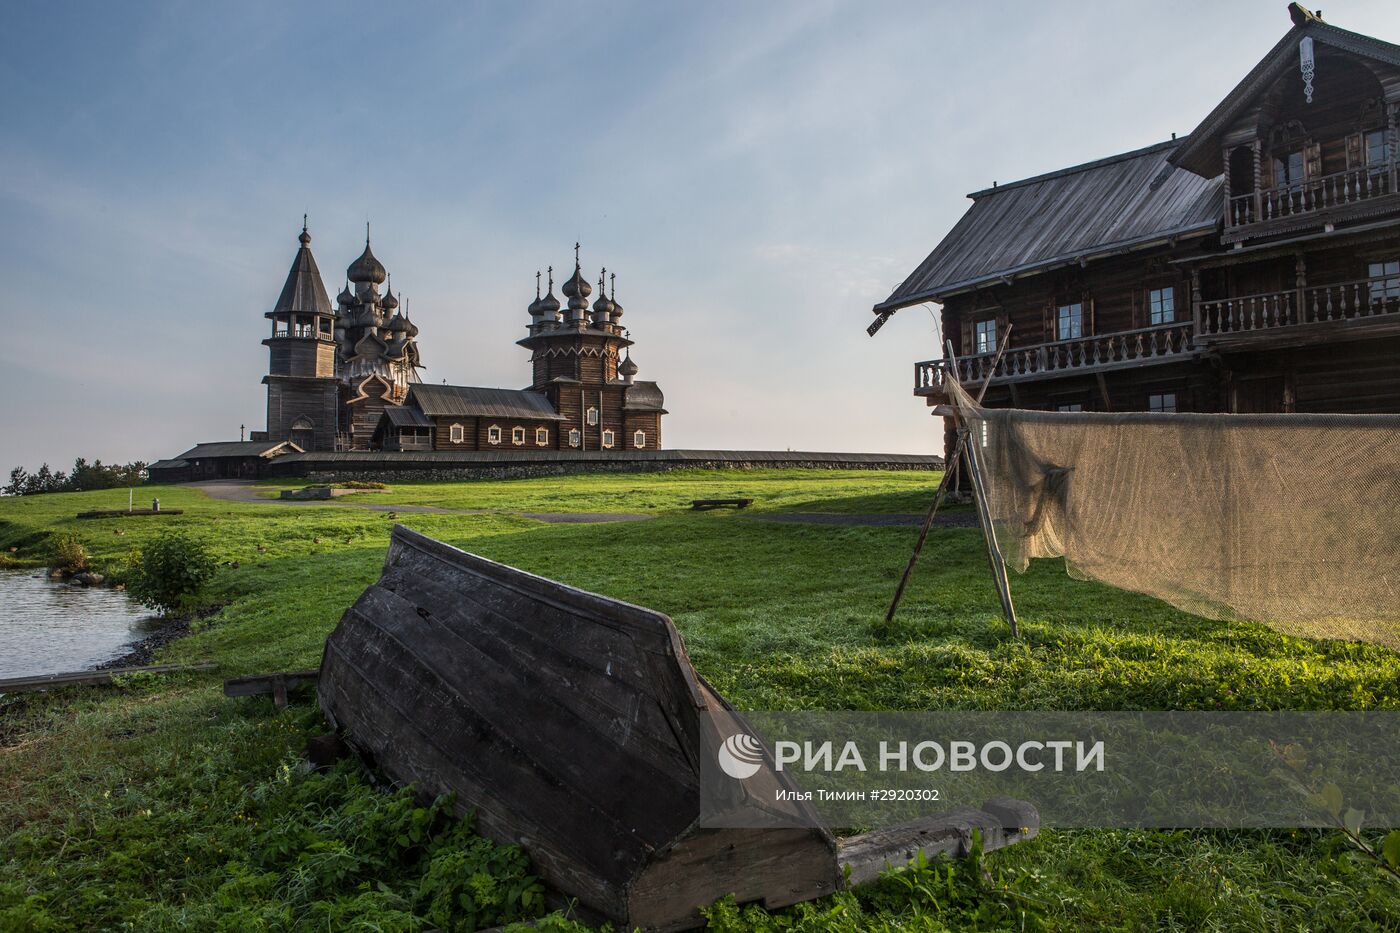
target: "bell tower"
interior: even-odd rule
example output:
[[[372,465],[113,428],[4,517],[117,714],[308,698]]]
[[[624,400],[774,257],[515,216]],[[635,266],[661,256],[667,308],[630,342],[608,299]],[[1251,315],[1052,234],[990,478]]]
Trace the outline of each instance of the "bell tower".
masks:
[[[262,381],[267,387],[267,432],[269,440],[289,440],[305,450],[334,450],[336,445],[338,406],[336,367],[335,313],[309,246],[311,239],[305,221],[298,239],[300,245],[285,283],[273,309],[264,315],[271,321],[271,335],[261,342],[270,350],[268,373]]]

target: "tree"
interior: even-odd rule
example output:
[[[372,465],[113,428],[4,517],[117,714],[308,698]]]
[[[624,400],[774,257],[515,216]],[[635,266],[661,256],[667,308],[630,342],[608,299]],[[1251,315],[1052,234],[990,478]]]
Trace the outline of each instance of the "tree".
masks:
[[[10,471],[9,482],[2,490],[5,495],[16,496],[24,495],[27,487],[28,473],[22,466],[16,466]]]

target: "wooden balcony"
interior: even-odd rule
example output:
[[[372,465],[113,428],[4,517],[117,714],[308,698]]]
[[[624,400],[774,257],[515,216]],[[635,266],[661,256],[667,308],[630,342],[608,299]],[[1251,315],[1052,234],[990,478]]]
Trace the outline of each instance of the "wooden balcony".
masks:
[[[1394,163],[1359,168],[1227,198],[1223,242],[1237,242],[1247,238],[1302,229],[1343,220],[1400,210],[1400,178]]]
[[[957,360],[959,382],[964,385],[979,385],[990,376],[990,385],[1055,378],[1178,361],[1191,358],[1195,353],[1192,337],[1192,322],[1184,321],[1153,327],[1008,349],[994,368],[995,353],[978,354]],[[946,396],[947,360],[932,360],[915,363],[915,395],[938,397]]]
[[[1287,291],[1200,302],[1197,310],[1196,343],[1218,346],[1243,343],[1297,344],[1335,336],[1350,330],[1369,335],[1400,329],[1400,277],[1390,276],[1365,279]]]

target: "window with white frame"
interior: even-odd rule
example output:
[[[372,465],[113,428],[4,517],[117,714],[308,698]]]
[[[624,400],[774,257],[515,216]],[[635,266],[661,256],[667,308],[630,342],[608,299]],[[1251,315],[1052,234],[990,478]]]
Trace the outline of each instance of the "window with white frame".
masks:
[[[611,429],[602,431],[602,446],[605,448],[612,448],[615,444],[615,433]]]
[[[1150,394],[1148,398],[1148,410],[1154,412],[1177,412],[1177,394],[1172,392]]]
[[[569,430],[568,441],[570,447],[579,447],[581,443],[581,431],[576,428]]]
[[[449,438],[451,443],[459,444],[464,441],[464,429],[462,425],[458,423],[453,423],[449,429]]]
[[[497,445],[501,443],[502,437],[502,430],[498,425],[493,425],[488,428],[487,439],[490,444]]]
[[[1057,323],[1056,327],[1057,339],[1061,341],[1083,338],[1083,304],[1075,302],[1057,307]]]
[[[599,414],[597,408],[591,407],[587,409],[586,416],[586,421],[589,426],[596,426],[599,422]]]
[[[535,441],[538,446],[543,446],[548,445],[549,433],[547,428],[540,427],[536,429],[535,436]]]
[[[1148,297],[1149,324],[1153,326],[1172,323],[1175,321],[1174,296],[1174,287],[1149,290]]]
[[[646,447],[646,432],[639,430],[634,433],[634,446],[639,449]]]
[[[974,322],[974,344],[973,353],[982,354],[995,352],[997,345],[997,321],[993,318]]]
[[[525,442],[526,431],[524,427],[516,427],[512,429],[512,443],[515,445],[523,445]]]

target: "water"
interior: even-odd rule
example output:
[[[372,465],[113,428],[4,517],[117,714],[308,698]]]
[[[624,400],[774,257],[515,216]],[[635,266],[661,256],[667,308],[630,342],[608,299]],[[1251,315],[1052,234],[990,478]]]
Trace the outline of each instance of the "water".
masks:
[[[82,587],[49,580],[44,570],[0,571],[0,678],[16,677],[83,670],[122,655],[127,646],[147,633],[152,613],[122,593],[106,587]]]

